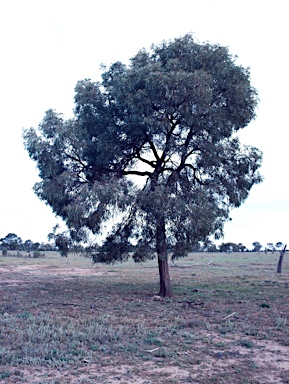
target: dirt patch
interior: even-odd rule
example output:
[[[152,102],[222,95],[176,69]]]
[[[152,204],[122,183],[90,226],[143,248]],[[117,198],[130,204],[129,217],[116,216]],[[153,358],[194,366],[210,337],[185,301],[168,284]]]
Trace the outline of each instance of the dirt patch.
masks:
[[[63,275],[72,276],[70,275],[77,276],[98,276],[113,272],[103,270],[101,271],[97,270],[97,268],[61,268],[57,266],[48,266],[44,267],[41,265],[37,265],[31,266],[16,266],[8,271],[11,272],[23,272],[34,275]]]
[[[48,266],[44,267],[36,264],[36,265],[13,266],[4,268],[0,268],[0,277],[1,275],[0,283],[4,283],[9,285],[22,284],[26,282],[25,276],[27,277],[32,276],[36,278],[39,277],[43,278],[52,277],[63,277],[67,278],[72,277],[84,277],[89,276],[93,277],[102,276],[108,274],[113,274],[113,272],[107,271],[104,270],[100,271],[95,268],[62,268],[55,266]],[[13,278],[13,275],[16,275],[21,278],[17,279]]]
[[[49,370],[38,368],[32,370],[30,366],[20,371],[14,371],[21,379],[21,383],[29,384],[35,383],[52,382],[70,383],[74,384],[91,382],[96,383],[116,384],[123,383],[146,384],[153,384],[159,382],[158,380],[163,378],[169,382],[172,380],[179,380],[176,382],[186,382],[190,375],[188,371],[175,366],[171,366],[166,368],[160,368],[149,363],[145,363],[141,365],[120,365],[103,367],[96,364],[88,364],[83,367],[71,370],[65,370],[63,371],[47,369]],[[1,384],[7,383],[7,381],[0,381]]]

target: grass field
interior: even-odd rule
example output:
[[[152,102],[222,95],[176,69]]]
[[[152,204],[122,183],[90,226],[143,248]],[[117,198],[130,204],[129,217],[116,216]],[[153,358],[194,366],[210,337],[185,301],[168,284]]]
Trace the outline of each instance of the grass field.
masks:
[[[55,253],[47,253],[45,258],[35,258],[7,256],[0,258],[0,383],[78,383],[137,384],[170,383],[229,384],[289,383],[289,309],[288,300],[289,278],[289,256],[285,255],[282,275],[276,275],[279,254],[250,253],[228,254],[193,254],[171,266],[170,270],[174,293],[173,299],[161,299],[156,296],[158,289],[158,272],[155,260],[141,265],[131,262],[109,266],[90,263],[90,259],[74,255],[64,258]]]

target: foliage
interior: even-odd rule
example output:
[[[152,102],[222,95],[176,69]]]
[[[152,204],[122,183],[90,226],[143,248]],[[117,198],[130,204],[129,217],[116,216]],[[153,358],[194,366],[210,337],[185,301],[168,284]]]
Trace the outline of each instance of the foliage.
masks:
[[[6,235],[6,237],[0,239],[0,241],[2,244],[2,248],[6,248],[10,250],[14,250],[18,249],[18,245],[22,243],[22,239],[19,237],[14,233],[10,233]]]
[[[253,242],[253,247],[252,251],[255,252],[259,252],[263,247],[260,243],[256,241],[257,242]]]
[[[242,243],[238,243],[238,250],[239,252],[243,252],[247,251],[246,245],[245,247]]]
[[[72,244],[71,240],[67,234],[63,232],[64,233],[58,233],[59,228],[59,224],[55,225],[51,233],[48,234],[48,239],[49,241],[53,240],[56,247],[59,251],[61,255],[61,256],[66,257],[68,256],[69,251]]]
[[[209,240],[208,240],[204,242],[202,249],[203,252],[217,252],[217,247],[214,243],[213,241]]]
[[[72,240],[78,242],[85,241],[89,233],[106,237],[102,247],[97,256],[98,261],[107,263],[126,260],[134,243],[134,261],[150,259],[156,250],[159,260],[167,260],[167,246],[173,250],[173,257],[184,257],[198,241],[206,241],[209,235],[222,236],[224,222],[228,219],[231,208],[240,206],[247,197],[252,186],[262,180],[257,170],[261,163],[261,153],[255,148],[241,145],[236,135],[237,131],[245,127],[253,119],[257,101],[256,90],[250,86],[249,70],[235,64],[235,60],[223,46],[196,43],[189,34],[181,38],[152,47],[150,52],[142,50],[132,58],[129,67],[117,61],[102,74],[102,83],[96,83],[89,80],[78,81],[75,91],[75,118],[67,120],[53,110],[48,110],[38,129],[31,128],[24,132],[25,145],[30,156],[37,164],[41,181],[35,185],[34,190],[67,224]]]
[[[10,251],[24,251],[28,252],[39,251],[55,251],[56,247],[50,244],[46,243],[37,243],[39,242],[34,243],[32,240],[28,240],[22,241],[21,237],[20,237],[14,233],[8,233],[8,235],[7,235],[1,239],[0,240],[0,249],[2,249],[2,254],[7,253],[8,249]]]
[[[275,250],[274,244],[272,243],[267,243],[267,250],[272,252],[273,254]]]
[[[42,252],[35,250],[37,251],[33,251],[33,258],[38,258],[45,257],[45,254],[44,253],[40,253]]]
[[[279,241],[279,242],[276,243],[275,246],[276,249],[279,250],[283,247],[283,243]]]
[[[222,243],[219,247],[219,251],[222,252],[239,252],[240,250],[239,246],[237,244],[230,242],[226,243]]]
[[[23,242],[22,240],[17,234],[13,233],[9,233],[9,234],[5,236],[6,237],[0,239],[0,249],[2,249],[2,252],[6,250],[6,251],[10,250],[15,251],[15,250],[20,251],[24,251],[28,252],[35,251],[52,251],[56,250],[56,248],[50,244],[46,243],[47,244],[43,243],[35,242],[35,243],[31,240],[30,239]]]

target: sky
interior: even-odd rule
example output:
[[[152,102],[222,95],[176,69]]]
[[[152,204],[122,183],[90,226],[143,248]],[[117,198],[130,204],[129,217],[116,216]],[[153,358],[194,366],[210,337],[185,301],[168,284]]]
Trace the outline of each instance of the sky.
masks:
[[[63,113],[65,118],[72,118],[74,105],[74,88],[78,80],[89,78],[95,81],[100,80],[101,64],[109,65],[116,61],[128,62],[140,49],[191,33],[201,42],[206,41],[228,47],[231,54],[238,56],[237,63],[251,69],[251,84],[258,90],[259,100],[256,119],[238,134],[242,143],[255,146],[263,151],[263,165],[261,170],[264,180],[260,185],[254,186],[246,202],[239,208],[232,211],[230,220],[225,226],[225,235],[221,242],[242,243],[251,249],[253,241],[258,241],[263,245],[280,241],[289,244],[288,147],[288,100],[289,78],[288,63],[289,59],[288,48],[289,25],[288,21],[287,0],[145,0],[112,0],[108,1],[88,0],[0,0],[0,125],[0,173],[1,177],[0,200],[0,238],[12,232],[21,237],[23,241],[30,239],[35,242],[47,242],[47,235],[59,220],[53,214],[51,208],[37,198],[32,189],[35,182],[39,180],[35,163],[30,159],[23,145],[22,128],[37,127],[44,116],[45,111],[51,108]]]

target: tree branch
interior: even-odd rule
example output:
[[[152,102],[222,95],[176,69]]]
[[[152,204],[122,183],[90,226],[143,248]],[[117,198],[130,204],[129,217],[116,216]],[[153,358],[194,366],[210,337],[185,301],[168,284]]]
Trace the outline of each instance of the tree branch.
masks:
[[[170,141],[174,130],[178,124],[178,121],[174,121],[173,117],[167,116],[168,119],[171,125],[171,127],[169,131],[167,132],[166,137],[165,147],[163,151],[163,153],[160,159],[162,163],[163,161],[164,163],[166,157],[169,146]]]
[[[84,168],[88,167],[87,166],[85,163],[84,164],[78,155],[76,156],[78,157],[76,157],[72,155],[71,155],[65,151],[64,153],[66,157],[67,156],[70,159],[78,163]]]
[[[153,168],[155,167],[155,161],[150,161],[140,156],[140,155],[139,153],[136,157],[141,161],[149,165]]]
[[[148,139],[148,144],[149,142],[150,148],[151,148],[156,159],[158,162],[160,159],[160,158],[158,154],[154,144],[152,140],[150,139]]]
[[[140,171],[133,170],[129,171],[122,171],[122,175],[126,176],[129,175],[145,176],[149,176],[149,178],[152,174],[152,172],[144,171]]]

